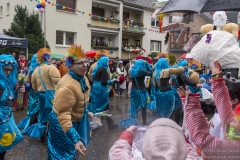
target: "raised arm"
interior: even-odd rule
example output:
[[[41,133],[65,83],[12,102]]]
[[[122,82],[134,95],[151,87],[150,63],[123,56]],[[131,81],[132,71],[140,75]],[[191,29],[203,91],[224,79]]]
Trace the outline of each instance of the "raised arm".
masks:
[[[221,121],[224,131],[225,134],[225,125],[228,123],[232,122],[234,117],[234,114],[232,109],[232,105],[229,98],[229,95],[227,87],[223,78],[218,79],[214,80],[213,79],[212,87],[212,91],[214,99]]]

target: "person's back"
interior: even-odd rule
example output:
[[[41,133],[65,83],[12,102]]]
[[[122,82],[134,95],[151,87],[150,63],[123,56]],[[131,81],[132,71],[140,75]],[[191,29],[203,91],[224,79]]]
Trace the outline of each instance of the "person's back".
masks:
[[[47,89],[50,90],[54,90],[55,88],[54,84],[56,86],[61,77],[60,76],[58,69],[56,67],[45,64],[42,64],[41,66],[36,69],[35,70],[33,74],[31,80],[32,84],[32,88],[36,91],[35,92],[45,91],[45,90],[40,77],[39,74],[39,69],[40,67],[40,72],[42,79],[45,84]]]

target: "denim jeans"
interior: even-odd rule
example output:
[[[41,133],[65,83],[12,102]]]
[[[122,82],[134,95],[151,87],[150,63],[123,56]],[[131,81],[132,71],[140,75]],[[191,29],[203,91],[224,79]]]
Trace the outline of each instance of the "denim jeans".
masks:
[[[120,82],[119,81],[115,82],[117,83],[117,88],[116,93],[120,95],[122,95],[123,89],[120,88]]]

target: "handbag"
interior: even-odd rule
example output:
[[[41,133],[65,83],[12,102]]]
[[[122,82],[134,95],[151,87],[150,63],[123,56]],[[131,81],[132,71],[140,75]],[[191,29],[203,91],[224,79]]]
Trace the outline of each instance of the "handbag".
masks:
[[[76,129],[78,133],[81,138],[81,142],[83,143],[85,147],[87,147],[91,139],[91,127],[89,122],[87,113],[88,113],[86,108],[85,95],[84,93],[84,114],[80,122],[81,123],[76,123],[75,128]]]
[[[121,83],[125,81],[126,79],[124,75],[121,75],[119,78],[119,82]]]
[[[41,80],[41,82],[44,88],[45,92],[45,107],[48,108],[52,108],[53,104],[54,97],[55,91],[56,90],[47,90],[46,86],[42,78],[40,70],[40,67],[38,67],[38,73]]]

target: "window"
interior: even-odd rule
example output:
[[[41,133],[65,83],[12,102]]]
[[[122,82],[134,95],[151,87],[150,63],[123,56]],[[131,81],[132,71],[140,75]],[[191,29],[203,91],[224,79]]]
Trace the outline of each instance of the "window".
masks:
[[[71,32],[56,31],[56,44],[59,45],[69,45],[74,44],[74,39],[75,33]]]
[[[129,17],[129,13],[127,12],[123,12],[123,21],[126,21]]]
[[[56,10],[62,10],[70,12],[75,12],[75,10],[70,10],[69,8],[73,9],[76,9],[76,0],[56,0],[56,4],[61,4],[61,7],[57,7],[59,6],[55,7],[58,9]],[[70,7],[68,8],[66,7]]]
[[[190,13],[191,14],[184,14],[183,17],[183,22],[189,24],[191,20],[192,22],[194,18],[194,14]]]
[[[203,36],[203,34],[201,33],[192,33],[192,36],[195,35],[200,37],[200,40]]]
[[[161,52],[161,41],[151,41],[150,48],[150,52]]]
[[[151,18],[151,26],[154,27],[159,27],[159,18]]]
[[[92,14],[95,15],[99,16],[104,17],[104,9],[96,7],[92,7]]]
[[[7,3],[7,17],[10,13],[10,3]]]
[[[181,32],[181,30],[177,31],[171,31],[169,36],[170,48],[170,52],[172,48],[173,50],[174,48],[174,52],[176,50],[180,50],[178,49],[182,50],[184,46],[185,46],[189,39],[189,32],[188,30],[184,30],[186,31],[183,39],[181,43],[180,44],[176,43],[176,41]]]

